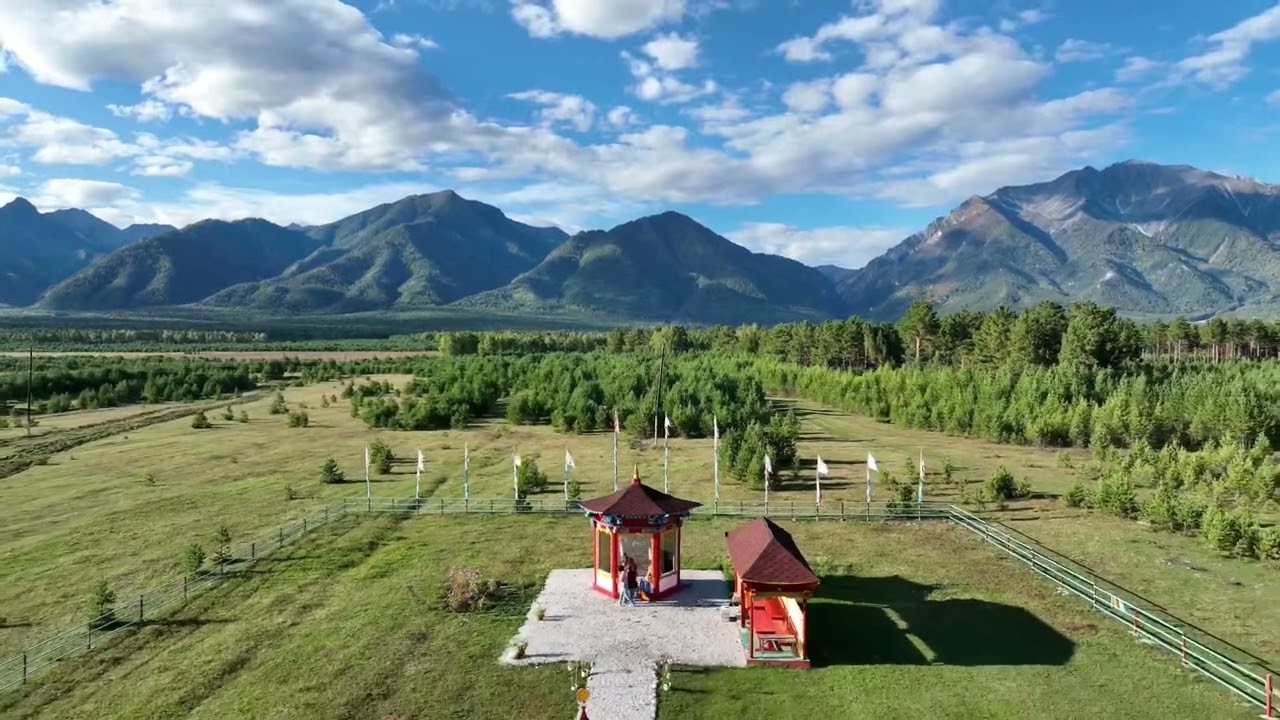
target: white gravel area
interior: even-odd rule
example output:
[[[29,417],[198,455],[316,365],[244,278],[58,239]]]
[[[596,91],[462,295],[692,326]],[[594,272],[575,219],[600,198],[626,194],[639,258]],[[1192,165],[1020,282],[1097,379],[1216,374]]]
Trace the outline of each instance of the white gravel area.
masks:
[[[656,713],[657,665],[662,660],[697,666],[744,667],[745,663],[736,621],[725,619],[721,609],[728,604],[730,589],[719,571],[681,571],[682,588],[668,599],[625,607],[592,589],[592,569],[553,569],[533,606],[545,608],[545,619],[537,621],[532,606],[527,620],[511,643],[527,642],[525,658],[516,660],[508,649],[501,662],[518,665],[583,660],[593,663],[587,686],[591,693],[586,710],[592,720],[654,720]],[[566,694],[570,680],[566,672]]]

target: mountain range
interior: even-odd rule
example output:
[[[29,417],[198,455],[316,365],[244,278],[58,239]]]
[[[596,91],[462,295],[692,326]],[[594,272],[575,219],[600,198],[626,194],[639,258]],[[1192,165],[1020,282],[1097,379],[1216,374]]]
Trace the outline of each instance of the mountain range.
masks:
[[[942,311],[1092,300],[1132,314],[1205,316],[1280,306],[1280,187],[1188,167],[1126,161],[1099,170],[1088,166],[1044,183],[999,189],[987,196],[973,197],[858,270],[829,265],[814,268],[780,256],[750,252],[680,213],[668,212],[570,236],[558,228],[530,226],[508,218],[497,208],[445,191],[403,198],[325,225],[284,227],[259,219],[201,221],[180,229],[163,225],[132,225],[122,230],[78,208],[42,213],[21,197],[0,208],[0,304],[73,312],[142,311],[178,306],[250,309],[269,314],[333,314],[445,306],[523,313],[590,313],[631,320],[700,323],[776,322],[858,315],[878,319],[895,319],[915,298],[930,297]]]

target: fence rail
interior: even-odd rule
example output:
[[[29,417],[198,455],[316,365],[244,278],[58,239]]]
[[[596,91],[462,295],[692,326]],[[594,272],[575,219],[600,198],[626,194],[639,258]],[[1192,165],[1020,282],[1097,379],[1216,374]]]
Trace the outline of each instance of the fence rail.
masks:
[[[959,525],[1023,563],[1069,593],[1089,603],[1093,609],[1125,625],[1137,638],[1178,656],[1180,664],[1216,682],[1270,718],[1280,714],[1280,688],[1274,680],[1275,673],[1259,661],[1172,616],[1120,590],[1117,586],[1062,557],[1053,557],[1050,550],[1019,537],[1003,526],[989,522],[962,508],[945,503],[830,502],[822,504],[799,502],[713,501],[694,510],[693,518],[736,517],[769,517],[824,521],[945,520]],[[175,580],[127,600],[111,623],[86,623],[27,648],[22,654],[0,661],[0,691],[20,685],[37,672],[112,635],[184,604],[194,594],[221,581],[224,571],[243,568],[346,514],[389,513],[416,515],[496,515],[507,514],[576,515],[583,512],[576,502],[540,499],[378,498],[360,496],[345,498],[308,517],[281,526],[277,531],[233,548],[232,559],[219,570],[207,570]]]

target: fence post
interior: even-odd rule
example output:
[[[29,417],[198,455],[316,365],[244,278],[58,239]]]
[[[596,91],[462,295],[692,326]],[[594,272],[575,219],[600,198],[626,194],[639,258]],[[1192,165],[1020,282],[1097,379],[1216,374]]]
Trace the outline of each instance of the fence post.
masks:
[[[28,672],[28,659],[27,652],[24,650],[22,654],[22,683],[25,684],[27,678]]]
[[[1273,712],[1274,709],[1273,698],[1274,693],[1273,688],[1273,676],[1269,673],[1265,677],[1264,688],[1266,696],[1265,701],[1265,718],[1270,718],[1274,717]]]
[[[443,515],[445,514],[445,502],[443,498],[441,498],[440,501],[440,514]]]
[[[839,501],[840,515],[841,522],[844,522],[845,518],[845,509],[844,500]]]
[[[1137,611],[1136,606],[1131,609],[1131,614],[1133,622],[1133,631],[1135,635],[1140,635],[1139,627],[1139,623]]]
[[[306,517],[302,518],[302,534],[306,535],[307,529],[307,522]]]
[[[188,597],[188,576],[184,574],[183,579],[183,596],[185,602]]]
[[[251,543],[251,562],[256,561],[256,541]]]
[[[278,542],[278,546],[281,547],[283,546],[283,542],[284,536],[283,526],[279,527]]]
[[[140,623],[144,621],[144,596],[140,593],[138,600],[138,619]]]

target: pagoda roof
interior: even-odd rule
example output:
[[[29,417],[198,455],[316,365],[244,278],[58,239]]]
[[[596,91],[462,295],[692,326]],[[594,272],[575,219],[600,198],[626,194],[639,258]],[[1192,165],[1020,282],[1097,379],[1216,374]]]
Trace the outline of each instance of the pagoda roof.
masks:
[[[641,482],[637,469],[629,485],[608,495],[578,503],[582,508],[593,513],[623,517],[652,517],[672,515],[687,515],[695,508],[700,507],[701,503],[679,498],[646,485]]]
[[[726,533],[728,551],[736,574],[745,581],[762,585],[785,585],[812,588],[819,584],[819,579],[805,559],[788,532],[767,518],[760,518]]]

